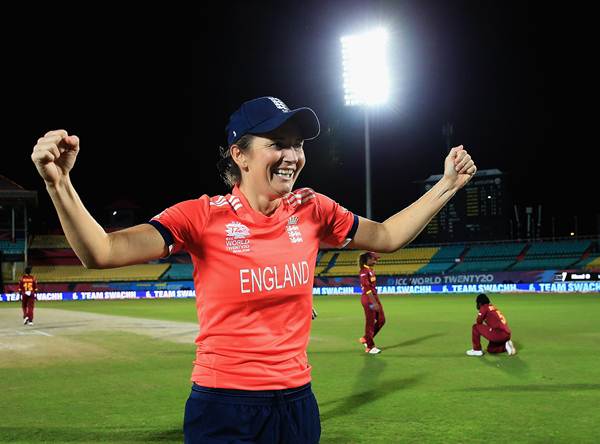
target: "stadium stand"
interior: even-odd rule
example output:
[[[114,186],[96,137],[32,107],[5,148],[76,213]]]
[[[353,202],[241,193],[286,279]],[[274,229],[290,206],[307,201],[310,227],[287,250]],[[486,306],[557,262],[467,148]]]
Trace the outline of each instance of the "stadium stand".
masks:
[[[578,268],[583,270],[600,269],[600,254],[596,253],[583,259],[574,265],[574,267]]]
[[[600,251],[600,244],[591,240],[554,241],[529,243],[525,242],[512,242],[469,245],[456,245],[437,247],[425,247],[405,248],[390,254],[383,254],[377,265],[377,273],[385,275],[400,275],[485,272],[498,271],[521,271],[576,268],[583,269],[600,269]],[[327,277],[355,275],[358,271],[357,259],[360,251],[331,250],[323,254],[317,265],[316,275]]]
[[[543,270],[559,270],[563,269],[594,270],[600,269],[600,244],[594,240],[569,240],[537,242],[509,242],[482,244],[408,247],[389,254],[382,254],[377,266],[377,273],[381,275],[411,275]],[[149,281],[186,281],[193,279],[193,267],[187,254],[171,256],[162,263],[138,265],[109,270],[89,270],[83,267],[69,245],[64,235],[36,235],[31,241],[28,251],[29,263],[34,266],[36,276],[40,282],[57,283],[83,283]],[[356,276],[358,272],[358,256],[362,251],[342,250],[323,250],[318,253],[314,276],[333,277]],[[23,260],[2,263],[2,277],[5,283],[12,283],[23,273]],[[25,244],[24,240],[11,241],[0,237],[0,250],[6,258],[13,254],[23,255]]]
[[[445,246],[440,248],[431,258],[431,260],[418,270],[417,274],[433,274],[446,273],[460,261],[465,249],[464,245],[457,245],[453,246]]]
[[[71,248],[64,235],[49,234],[45,235],[36,235],[32,240],[30,248],[29,261],[32,266],[44,265],[81,265],[81,263]]]
[[[526,246],[526,243],[508,243],[506,244],[479,245],[469,246],[461,261],[451,271],[456,273],[486,271],[503,271],[516,262]]]
[[[378,263],[377,268],[379,274],[387,274],[391,275],[404,274],[413,274],[423,267],[424,264],[428,263],[431,259],[440,249],[439,247],[424,247],[420,248],[411,248],[401,249],[393,253],[383,255]]]
[[[87,269],[81,265],[77,266],[72,265],[46,266],[35,266],[34,273],[39,282],[114,282],[137,281],[153,281],[160,280],[161,276],[166,272],[171,264],[142,264],[110,269]]]
[[[583,255],[592,245],[591,240],[575,240],[571,241],[547,242],[537,242],[530,245],[525,254],[522,260],[513,265],[510,269],[515,271],[530,270],[559,269],[571,267],[581,260]]]
[[[452,267],[452,272],[458,273],[473,272],[477,272],[498,271],[502,271],[506,269],[516,261],[513,259],[511,260],[472,260],[468,262],[462,262],[458,264],[453,268]]]
[[[525,259],[522,261],[515,264],[511,269],[515,271],[534,270],[557,269],[569,268],[573,264],[575,263],[577,259],[569,258],[536,258],[534,259]]]
[[[331,266],[331,263],[334,258],[335,252],[330,250],[325,251],[320,251],[318,256],[316,265],[315,270],[315,276],[320,274]]]
[[[418,274],[441,274],[446,272],[455,265],[455,263],[445,262],[438,263],[429,263],[424,266],[418,270]]]
[[[441,269],[445,270],[454,265],[455,258],[465,249],[461,246],[453,246],[449,247],[422,247],[401,249],[393,253],[387,254],[382,254],[377,266],[378,274],[395,275],[422,273],[422,269],[430,265],[432,269]],[[347,251],[343,250],[336,253],[332,253],[332,263],[330,267],[320,270],[319,276],[351,276],[357,274],[359,270],[358,265],[358,257],[361,251]]]
[[[358,257],[361,252],[352,250],[341,250],[334,254],[332,258],[335,261],[330,268],[327,268],[319,274],[322,276],[352,276],[358,274],[359,270],[358,261]]]
[[[7,256],[12,255],[22,254],[25,247],[25,243],[23,239],[19,239],[14,242],[7,240],[0,240],[0,249],[3,254]]]
[[[454,245],[452,246],[447,246],[440,248],[438,252],[431,258],[432,262],[454,262],[455,259],[461,256],[465,249],[464,245]]]
[[[563,257],[567,256],[572,257],[583,254],[591,245],[591,240],[574,240],[572,241],[544,242],[539,242],[531,244],[531,245],[527,252],[526,257],[539,256],[559,256]]]
[[[503,258],[507,260],[514,260],[524,249],[526,245],[525,243],[507,243],[505,244],[479,245],[470,247],[464,256],[464,261],[488,260],[486,259],[496,260],[499,258]]]
[[[69,249],[71,248],[65,236],[61,234],[62,235],[55,235],[49,234],[47,235],[36,235],[33,239],[30,246],[31,249]]]
[[[193,266],[191,263],[183,264],[178,263],[174,264],[170,264],[170,267],[161,280],[191,280],[193,277]]]

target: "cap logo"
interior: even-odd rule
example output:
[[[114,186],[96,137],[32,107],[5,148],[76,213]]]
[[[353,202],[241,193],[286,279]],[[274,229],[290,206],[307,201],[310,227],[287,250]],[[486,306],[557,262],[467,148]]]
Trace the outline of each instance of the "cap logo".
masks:
[[[276,108],[277,108],[284,112],[288,112],[290,111],[286,104],[284,102],[277,98],[273,97],[267,97],[268,99],[272,101]]]

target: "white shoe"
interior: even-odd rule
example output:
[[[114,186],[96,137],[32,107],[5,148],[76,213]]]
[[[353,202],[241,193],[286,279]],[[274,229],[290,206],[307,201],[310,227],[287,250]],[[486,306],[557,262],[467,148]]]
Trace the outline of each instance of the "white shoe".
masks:
[[[32,326],[34,325],[33,321],[29,321],[27,324],[27,325]]]
[[[27,325],[29,321],[29,318],[27,317],[26,316],[23,320],[23,325]]]
[[[470,349],[472,350],[467,350],[466,353],[469,356],[476,356],[478,357],[483,356],[483,351],[481,350],[476,350]]]
[[[365,349],[366,353],[371,354],[377,354],[381,353],[381,350],[376,347],[372,347],[371,349]]]
[[[516,348],[513,343],[512,340],[508,340],[505,344],[506,352],[507,350],[508,355],[515,355],[517,352]]]

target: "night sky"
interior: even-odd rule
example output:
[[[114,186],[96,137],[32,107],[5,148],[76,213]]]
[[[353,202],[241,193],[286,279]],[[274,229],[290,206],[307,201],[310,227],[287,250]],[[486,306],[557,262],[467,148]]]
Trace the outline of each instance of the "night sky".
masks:
[[[354,212],[364,214],[364,145],[362,109],[344,107],[341,74],[340,36],[382,24],[391,34],[392,96],[389,104],[372,112],[371,127],[374,220],[382,220],[411,203],[421,192],[417,182],[442,171],[445,148],[442,126],[447,121],[454,126],[453,144],[464,144],[481,169],[497,168],[507,174],[513,199],[518,206],[542,204],[544,224],[554,215],[562,232],[569,231],[574,216],[578,216],[580,235],[597,232],[599,162],[593,162],[598,137],[595,123],[597,88],[590,69],[595,53],[591,30],[585,23],[591,12],[583,10],[550,10],[545,3],[474,1],[376,1],[230,2],[211,13],[200,14],[194,28],[155,28],[143,34],[120,28],[91,33],[49,35],[30,43],[14,38],[4,43],[11,69],[5,69],[3,95],[5,138],[0,173],[29,189],[40,190],[40,206],[36,216],[36,230],[55,228],[57,222],[41,181],[29,157],[37,138],[50,129],[63,128],[81,137],[83,147],[71,177],[84,202],[102,224],[112,202],[126,198],[140,206],[138,221],[142,222],[168,206],[185,199],[228,192],[216,173],[217,147],[225,143],[225,127],[230,113],[246,100],[265,95],[280,97],[291,108],[306,106],[313,108],[321,120],[321,137],[304,145],[308,162],[296,186],[309,186],[335,199]]]

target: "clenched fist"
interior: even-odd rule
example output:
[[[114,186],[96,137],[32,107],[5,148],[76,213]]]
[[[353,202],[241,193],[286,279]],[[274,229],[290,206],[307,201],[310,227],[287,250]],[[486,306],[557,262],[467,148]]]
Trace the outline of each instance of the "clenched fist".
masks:
[[[69,172],[74,165],[79,149],[79,138],[73,135],[69,136],[66,130],[54,130],[46,133],[42,138],[38,139],[37,143],[34,148],[31,157],[40,175],[46,183],[46,185],[53,186],[59,185],[62,181],[68,177]]]
[[[444,176],[452,181],[459,190],[470,181],[477,171],[477,167],[471,157],[461,144],[460,146],[452,148],[445,160],[444,167]]]

